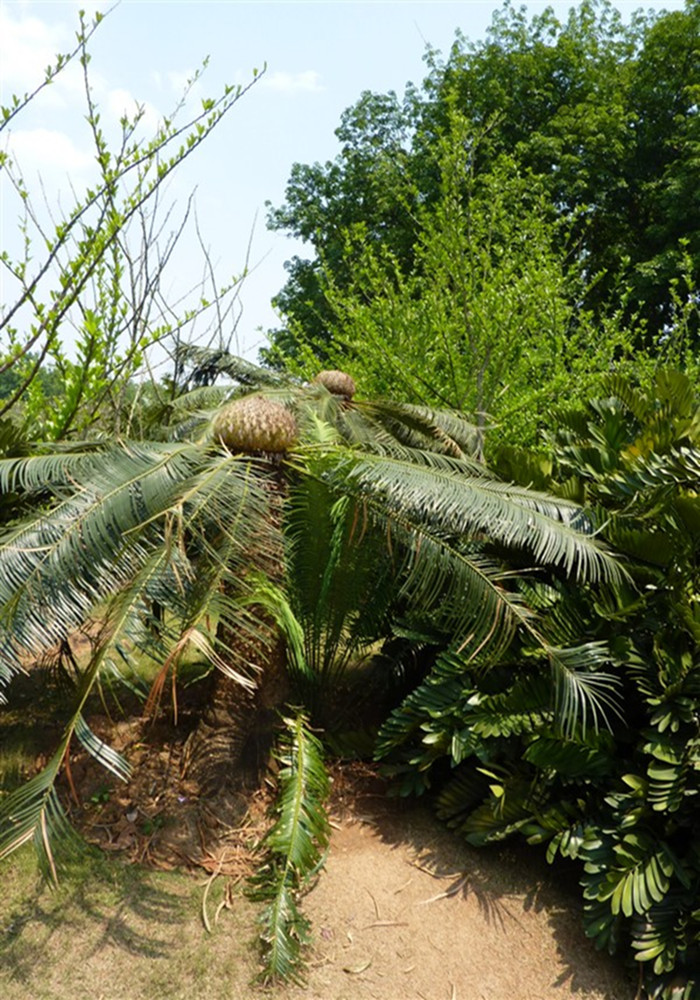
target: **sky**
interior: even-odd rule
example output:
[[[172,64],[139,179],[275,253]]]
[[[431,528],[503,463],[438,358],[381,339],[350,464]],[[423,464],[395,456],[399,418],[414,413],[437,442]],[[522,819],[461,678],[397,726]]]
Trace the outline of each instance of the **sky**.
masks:
[[[235,0],[122,0],[113,7],[90,0],[0,0],[0,104],[36,86],[56,54],[72,48],[79,10],[109,12],[91,40],[91,81],[106,133],[117,135],[119,118],[138,101],[146,108],[140,134],[150,136],[161,118],[171,112],[185,84],[207,56],[207,67],[191,98],[218,97],[225,84],[248,84],[258,70],[258,80],[169,183],[164,201],[175,205],[174,221],[194,189],[198,226],[220,284],[242,272],[248,260],[249,274],[240,291],[241,310],[233,348],[253,359],[265,341],[264,331],[280,325],[270,301],[285,282],[284,261],[296,253],[304,255],[304,244],[266,229],[266,202],[280,206],[293,163],[333,159],[340,148],[334,135],[344,109],[354,103],[365,90],[403,94],[406,84],[424,79],[426,45],[448,54],[457,28],[473,42],[482,39],[501,0],[353,2],[275,2]],[[49,206],[70,203],[70,185],[82,191],[94,176],[94,154],[91,149],[80,73],[77,65],[60,75],[0,138],[0,148],[9,148],[33,191],[40,191]],[[202,274],[203,260],[194,231],[190,229],[166,277],[166,293],[174,300]],[[17,205],[0,178],[0,245],[12,247],[17,243]],[[563,19],[572,2],[533,2],[524,4],[533,16],[549,5]],[[644,4],[645,8],[679,9],[681,0]],[[627,17],[640,3],[620,0],[614,5]],[[11,294],[0,275],[0,300]]]

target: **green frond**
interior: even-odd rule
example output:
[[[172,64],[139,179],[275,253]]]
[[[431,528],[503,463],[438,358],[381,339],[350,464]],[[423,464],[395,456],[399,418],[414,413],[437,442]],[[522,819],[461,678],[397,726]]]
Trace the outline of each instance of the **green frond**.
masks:
[[[397,566],[397,578],[402,581],[401,593],[413,611],[429,619],[473,659],[494,660],[508,648],[519,625],[527,627],[532,615],[518,593],[507,589],[501,582],[502,568],[482,553],[478,547],[466,546],[456,547],[438,533],[419,523],[392,518],[386,528],[388,540],[397,549],[403,544],[404,559]]]
[[[104,451],[108,451],[109,447],[105,445],[98,446],[87,451],[71,452],[61,451],[49,454],[0,460],[0,493],[14,492],[31,493],[53,490],[84,481],[91,471],[100,464]]]
[[[259,922],[262,926],[261,940],[265,949],[265,967],[259,978],[263,984],[270,984],[277,981],[304,984],[301,969],[304,948],[308,945],[310,938],[309,932],[310,926],[308,919],[303,915],[297,900],[297,893],[289,886],[281,883],[276,894],[262,911]]]
[[[487,694],[480,691],[473,694],[467,702],[469,710],[465,715],[465,721],[472,732],[484,739],[527,734],[539,730],[551,715],[551,696],[550,687],[546,677],[539,674],[526,674],[522,676],[515,676],[512,685],[507,691],[496,694]]]
[[[85,846],[70,825],[56,793],[55,782],[65,754],[65,739],[45,768],[27,782],[4,797],[0,797],[0,860],[4,859],[26,843],[33,842],[41,870],[45,876],[55,883],[58,881],[59,869],[84,852]]]
[[[466,684],[465,677],[458,675],[446,678],[439,674],[437,664],[426,679],[405,698],[401,704],[389,716],[382,725],[377,736],[375,751],[375,760],[382,761],[405,744],[409,746],[409,754],[413,757],[417,752],[411,745],[413,740],[420,735],[422,725],[427,717],[439,717],[453,711],[463,695]]]
[[[656,976],[674,971],[679,955],[687,952],[697,934],[697,913],[694,920],[688,921],[687,910],[694,902],[694,897],[686,891],[676,888],[670,890],[661,901],[653,903],[642,913],[634,913],[631,922],[631,942],[635,961],[651,963]]]
[[[263,368],[241,357],[219,348],[204,347],[193,343],[179,345],[178,351],[178,362],[190,370],[189,380],[194,386],[209,385],[217,378],[223,375],[241,385],[255,389],[264,386],[275,386],[288,381],[286,377],[268,368]]]
[[[461,469],[457,460],[451,460],[451,467],[439,467],[434,459],[428,467],[382,456],[363,454],[348,458],[348,462],[339,471],[345,478],[345,487],[360,496],[375,499],[388,511],[409,520],[429,525],[436,530],[454,537],[483,536],[506,547],[528,551],[537,563],[561,567],[568,574],[580,580],[619,580],[624,574],[620,565],[590,533],[590,528],[579,507],[551,496],[483,477],[476,477],[469,468]]]
[[[131,774],[131,768],[127,761],[116,751],[101,739],[90,729],[81,712],[77,717],[74,728],[75,735],[86,750],[96,761],[122,781],[128,781]]]
[[[274,854],[283,858],[288,871],[295,871],[300,885],[316,866],[328,841],[329,827],[323,804],[329,792],[329,780],[324,765],[320,742],[307,728],[303,716],[283,720],[287,731],[281,738],[277,756],[282,768],[280,775],[280,790],[277,821],[264,842]]]
[[[192,455],[185,450],[164,455],[142,450],[134,452],[114,448],[100,463],[85,466],[83,480],[76,479],[73,493],[45,512],[41,511],[0,535],[0,627],[4,633],[0,654],[6,671],[13,673],[13,658],[18,648],[36,656],[79,626],[97,603],[105,600],[132,577],[143,556],[144,549],[156,542],[152,532],[132,540],[128,533],[146,520],[164,512],[171,503],[178,478],[190,470]]]
[[[489,781],[489,794],[483,802],[470,812],[460,828],[469,843],[477,846],[500,841],[523,828],[537,812],[540,805],[537,791],[529,775],[518,771],[516,765],[510,770],[504,768],[497,770],[492,766],[480,768]]]
[[[634,831],[625,835],[613,848],[614,860],[598,890],[597,899],[602,902],[609,900],[611,912],[616,915],[621,913],[629,918],[633,913],[645,914],[654,903],[660,903],[668,891],[674,871],[674,860],[665,845],[646,833]]]
[[[249,604],[261,607],[273,618],[285,639],[287,656],[287,667],[292,680],[302,685],[313,680],[313,676],[307,663],[303,629],[294,612],[284,591],[278,586],[262,575],[258,575],[251,581],[252,589],[242,602],[244,606]]]
[[[285,728],[280,738],[277,757],[281,765],[275,823],[263,842],[270,857],[251,884],[252,898],[269,901],[261,917],[265,964],[261,977],[265,983],[280,979],[300,979],[299,967],[302,957],[302,946],[307,941],[308,923],[299,910],[298,901],[299,895],[322,864],[329,836],[329,826],[323,803],[329,792],[329,781],[323,762],[320,744],[307,727],[303,716],[283,719]]]
[[[598,779],[614,772],[614,748],[609,737],[605,739],[606,733],[593,734],[588,733],[586,738],[568,738],[548,733],[544,729],[528,744],[523,757],[539,769],[547,772],[552,771],[565,777],[581,777],[585,779]]]
[[[224,548],[224,558],[212,559],[222,575],[243,576],[249,539],[258,536],[262,553],[273,544],[264,540],[273,533],[266,522],[267,500],[261,477],[250,463],[227,454],[203,454],[191,446],[114,448],[102,455],[99,463],[84,466],[82,478],[76,475],[71,495],[0,535],[0,682],[16,672],[17,652],[37,656],[80,626],[91,613],[132,581],[152,552],[162,549],[168,554],[159,578],[152,581],[149,597],[171,607],[190,589],[195,576],[192,557],[207,557]],[[207,577],[199,562],[197,572]]]
[[[566,736],[571,737],[579,728],[584,738],[589,724],[597,731],[602,726],[612,729],[609,713],[624,721],[621,700],[621,680],[614,675],[597,669],[610,660],[610,654],[605,642],[589,642],[576,647],[558,649],[551,647],[547,649],[555,690],[555,717],[558,725]]]
[[[488,796],[490,779],[470,762],[470,763],[459,768],[456,772],[442,788],[436,799],[436,813],[438,817],[446,822],[449,827],[461,827],[470,813]]]
[[[393,438],[410,449],[442,453],[458,458],[479,460],[481,436],[477,427],[455,411],[444,411],[402,403],[380,402],[360,402],[353,405],[356,411],[375,428],[381,428]]]
[[[304,691],[304,697],[314,702],[375,644],[388,634],[388,610],[398,591],[393,568],[384,542],[362,504],[352,498],[337,497],[319,475],[302,476],[292,483],[286,507],[285,536],[290,601],[303,628],[306,658],[312,673],[312,687]],[[309,460],[309,472],[320,461],[312,456]]]

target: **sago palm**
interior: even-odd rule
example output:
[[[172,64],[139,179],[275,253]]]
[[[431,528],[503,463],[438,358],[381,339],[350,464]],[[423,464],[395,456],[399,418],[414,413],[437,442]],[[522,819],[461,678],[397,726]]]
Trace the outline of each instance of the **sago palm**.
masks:
[[[48,868],[54,868],[53,841],[71,844],[55,781],[75,739],[120,780],[129,776],[129,763],[91,731],[85,710],[100,678],[117,676],[146,653],[162,664],[155,691],[193,649],[217,672],[210,701],[192,738],[191,755],[203,795],[235,783],[245,765],[262,753],[286,700],[306,701],[313,713],[350,661],[379,647],[409,617],[446,636],[462,656],[496,659],[523,630],[566,687],[567,673],[582,700],[562,704],[567,712],[580,710],[588,689],[577,681],[599,668],[596,651],[562,656],[512,582],[508,559],[523,573],[542,566],[559,575],[587,581],[619,577],[619,567],[591,533],[576,504],[500,481],[475,458],[474,428],[459,415],[356,399],[348,376],[328,372],[307,386],[285,381],[230,360],[227,373],[242,376],[226,388],[199,387],[170,406],[171,431],[160,440],[96,443],[76,450],[0,461],[0,488],[18,499],[25,515],[6,527],[0,539],[0,683],[7,688],[22,665],[64,643],[88,620],[100,623],[90,658],[76,674],[74,698],[53,756],[39,774],[0,801],[0,857],[32,839]],[[210,785],[205,765],[211,747],[215,769]]]

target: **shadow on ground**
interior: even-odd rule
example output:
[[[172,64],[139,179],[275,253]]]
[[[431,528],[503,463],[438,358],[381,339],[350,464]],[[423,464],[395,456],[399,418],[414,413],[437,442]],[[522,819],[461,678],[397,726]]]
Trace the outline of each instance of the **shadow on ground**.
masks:
[[[316,962],[310,978],[310,999],[333,997],[385,1000],[553,1000],[569,996],[587,1000],[632,1000],[634,989],[621,963],[597,952],[584,935],[581,918],[582,907],[575,866],[549,866],[539,851],[520,845],[474,849],[441,825],[424,805],[398,800],[387,800],[379,787],[338,805],[326,872],[305,903],[316,932]]]

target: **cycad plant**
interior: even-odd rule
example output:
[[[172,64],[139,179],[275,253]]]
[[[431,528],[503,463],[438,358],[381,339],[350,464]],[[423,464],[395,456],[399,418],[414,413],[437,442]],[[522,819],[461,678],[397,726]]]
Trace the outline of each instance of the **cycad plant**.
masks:
[[[76,740],[119,780],[129,775],[129,762],[92,732],[88,719],[89,698],[101,679],[121,676],[146,654],[161,663],[154,694],[193,650],[216,672],[210,700],[191,738],[187,766],[203,797],[224,794],[267,755],[271,736],[286,703],[306,703],[313,722],[323,721],[323,707],[359,660],[383,652],[394,637],[447,636],[453,654],[474,663],[499,660],[519,635],[543,671],[555,675],[554,710],[580,722],[588,711],[598,716],[610,699],[595,644],[559,646],[516,581],[539,568],[556,579],[591,581],[620,579],[620,567],[593,535],[577,504],[502,482],[475,458],[475,428],[456,414],[354,399],[352,381],[340,373],[325,373],[310,384],[292,383],[230,358],[217,366],[234,379],[225,387],[199,386],[169,405],[171,431],[159,431],[157,440],[98,442],[77,449],[0,461],[0,488],[20,499],[25,515],[5,527],[0,542],[0,683],[8,689],[21,664],[67,642],[88,619],[98,624],[89,661],[76,672],[72,704],[63,713],[63,733],[47,766],[23,786],[0,801],[0,857],[32,840],[45,866],[55,874],[59,845],[73,845],[55,782]]]
[[[650,996],[664,1000],[700,998],[700,857],[697,846],[700,827],[700,626],[700,399],[688,378],[678,372],[660,371],[649,388],[641,391],[622,378],[610,378],[607,397],[593,402],[585,416],[569,414],[554,440],[562,491],[597,504],[606,536],[629,557],[638,588],[623,617],[611,616],[608,626],[623,666],[628,724],[615,745],[615,766],[609,769],[602,806],[594,820],[590,817],[580,844],[570,847],[566,830],[557,834],[550,849],[577,854],[585,861],[583,880],[587,932],[602,946],[613,948],[620,942],[630,947]]]

